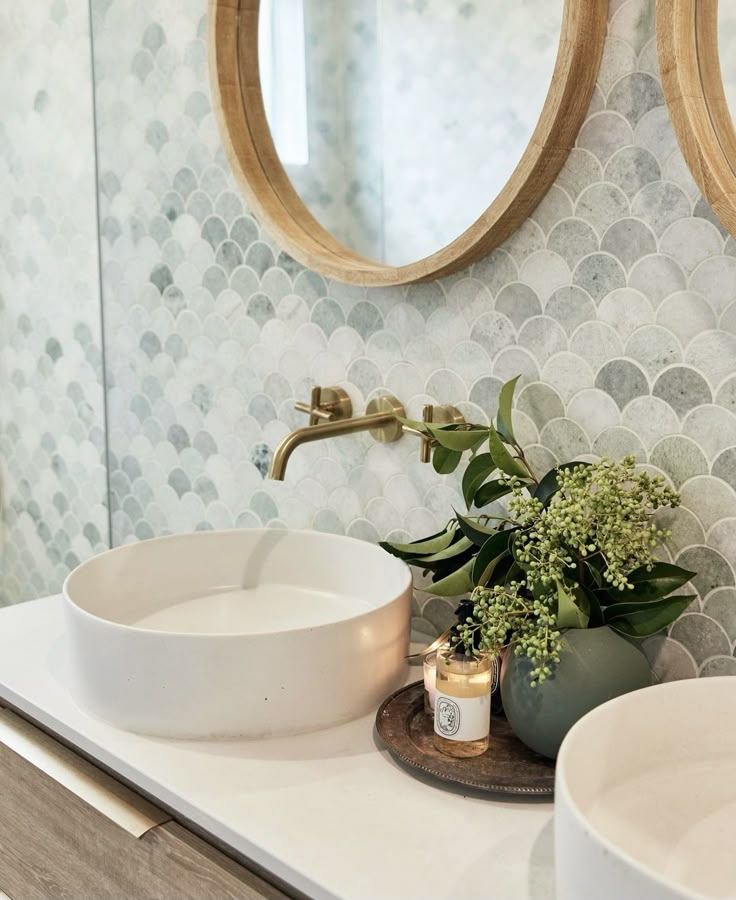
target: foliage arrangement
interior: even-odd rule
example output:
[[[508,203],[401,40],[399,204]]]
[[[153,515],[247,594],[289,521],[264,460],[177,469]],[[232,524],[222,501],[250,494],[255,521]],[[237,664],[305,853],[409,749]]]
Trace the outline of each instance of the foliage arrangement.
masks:
[[[502,387],[495,424],[438,427],[418,422],[407,423],[434,438],[433,464],[438,473],[454,472],[466,452],[471,456],[461,482],[468,513],[456,513],[441,532],[409,544],[382,542],[383,548],[433,576],[428,592],[441,596],[471,595],[457,609],[458,620],[450,636],[458,652],[473,656],[484,650],[496,657],[507,645],[533,662],[532,685],[545,681],[560,658],[562,630],[607,625],[623,635],[638,639],[654,634],[674,621],[692,602],[694,595],[672,595],[696,574],[654,558],[654,550],[671,535],[655,523],[657,509],[679,506],[680,498],[661,478],[636,469],[634,456],[615,461],[562,463],[538,479],[513,433],[511,416],[516,378]]]

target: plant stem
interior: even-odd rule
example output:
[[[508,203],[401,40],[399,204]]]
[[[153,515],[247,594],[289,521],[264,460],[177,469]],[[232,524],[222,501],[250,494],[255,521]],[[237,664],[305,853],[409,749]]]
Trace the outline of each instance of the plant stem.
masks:
[[[523,450],[517,443],[513,443],[514,448],[518,454],[518,457],[522,462],[526,468],[532,480],[538,485],[539,481],[534,473],[533,469],[529,463]]]
[[[466,517],[470,519],[475,519],[480,522],[482,520],[485,522],[491,520],[507,522],[514,525],[513,521],[507,517],[501,516],[496,516],[488,514],[482,514],[476,517]]]

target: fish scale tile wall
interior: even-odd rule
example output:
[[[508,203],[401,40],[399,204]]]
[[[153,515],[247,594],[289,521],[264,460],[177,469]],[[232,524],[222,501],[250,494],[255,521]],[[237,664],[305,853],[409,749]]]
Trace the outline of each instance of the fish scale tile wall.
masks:
[[[292,406],[314,383],[346,385],[358,411],[381,390],[395,393],[416,416],[425,402],[456,403],[470,420],[485,420],[505,379],[523,373],[515,425],[539,468],[577,456],[630,453],[669,476],[683,494],[683,507],[670,515],[672,558],[696,571],[699,598],[669,633],[645,641],[645,650],[662,678],[736,673],[736,581],[732,564],[736,554],[736,248],[702,200],[675,143],[657,74],[653,0],[611,0],[607,47],[590,113],[564,170],[537,211],[504,246],[466,271],[438,282],[404,288],[363,290],[327,280],[292,261],[248,212],[229,173],[211,109],[206,60],[205,0],[156,0],[131,6],[129,0],[93,0],[93,17],[103,308],[106,330],[109,470],[113,544],[189,529],[278,525],[323,529],[373,540],[389,535],[415,537],[445,522],[451,507],[462,503],[456,478],[442,478],[420,462],[412,437],[385,447],[363,435],[299,448],[283,484],[263,479],[275,444],[302,420]],[[415,634],[435,634],[449,621],[449,603],[419,593],[415,605]],[[54,552],[59,535],[50,535],[44,552]]]
[[[0,605],[57,591],[65,574],[84,558],[109,546],[106,488],[101,336],[89,18],[86,2],[43,1],[26,4],[0,4],[0,196]]]

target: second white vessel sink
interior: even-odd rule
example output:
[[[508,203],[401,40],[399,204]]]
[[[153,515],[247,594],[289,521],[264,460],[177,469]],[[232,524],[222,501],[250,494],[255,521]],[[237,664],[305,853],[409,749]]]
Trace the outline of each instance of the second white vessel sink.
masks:
[[[327,727],[368,713],[406,677],[412,577],[407,566],[372,544],[344,537],[314,532],[257,529],[177,535],[120,547],[83,563],[65,580],[64,593],[73,693],[81,707],[123,729],[169,738],[264,737]]]
[[[667,683],[628,694],[596,708],[573,727],[564,740],[556,763],[555,834],[558,897],[562,900],[697,900],[736,897],[736,856],[733,849],[733,836],[736,831],[736,678],[718,677]]]

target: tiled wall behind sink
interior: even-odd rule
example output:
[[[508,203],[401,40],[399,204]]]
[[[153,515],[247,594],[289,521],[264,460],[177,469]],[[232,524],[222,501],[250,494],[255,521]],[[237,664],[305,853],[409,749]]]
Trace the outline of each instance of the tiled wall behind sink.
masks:
[[[455,482],[420,464],[412,438],[384,448],[362,435],[298,449],[283,485],[262,479],[275,444],[300,421],[291,406],[314,382],[346,384],[359,411],[376,391],[392,390],[417,414],[425,401],[457,403],[472,420],[493,409],[500,383],[522,371],[517,426],[540,466],[581,454],[633,452],[670,476],[683,493],[684,505],[672,518],[674,558],[698,571],[699,601],[666,637],[651,638],[645,646],[658,671],[670,677],[734,672],[736,515],[736,248],[703,204],[676,146],[657,75],[653,0],[612,0],[608,39],[598,88],[580,139],[556,185],[529,221],[499,250],[469,270],[440,282],[393,290],[361,290],[330,282],[292,262],[247,211],[228,170],[210,106],[206,59],[205,0],[93,0],[104,307],[106,323],[114,544],[185,529],[277,524],[326,529],[371,539],[397,533],[417,536],[447,519],[451,506],[462,503]],[[417,602],[415,630],[434,633],[447,622],[448,604],[424,598]],[[61,343],[66,354],[86,352],[72,332]]]
[[[109,534],[106,495],[99,280],[94,161],[94,137],[89,22],[87,0],[34,0],[30,3],[0,3],[0,306],[0,605],[59,591],[64,575],[83,558],[108,546]]]

